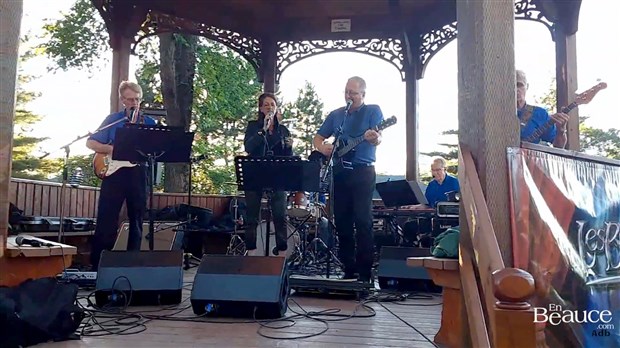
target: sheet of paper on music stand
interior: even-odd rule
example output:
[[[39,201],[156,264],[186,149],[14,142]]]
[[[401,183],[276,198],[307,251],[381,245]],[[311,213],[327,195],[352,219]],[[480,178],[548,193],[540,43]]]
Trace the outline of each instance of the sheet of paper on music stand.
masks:
[[[395,207],[420,204],[428,204],[424,194],[418,183],[414,181],[400,180],[395,180],[393,181],[388,181],[376,184],[376,189],[384,203],[385,207]]]

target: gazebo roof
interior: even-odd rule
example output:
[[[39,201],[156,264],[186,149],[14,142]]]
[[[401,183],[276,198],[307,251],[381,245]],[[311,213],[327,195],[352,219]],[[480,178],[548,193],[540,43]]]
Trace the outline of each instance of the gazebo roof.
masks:
[[[276,61],[276,83],[285,69],[293,63],[316,54],[338,51],[348,51],[369,54],[389,62],[400,71],[402,79],[406,79],[406,65],[416,65],[415,78],[422,78],[429,59],[457,36],[456,19],[456,0],[207,0],[91,0],[104,19],[110,35],[110,45],[115,49],[119,47],[123,37],[133,42],[133,49],[143,39],[149,36],[167,32],[177,32],[203,36],[222,43],[246,58],[257,71],[261,71],[264,61]],[[537,21],[547,26],[553,35],[555,23],[561,23],[564,32],[571,34],[576,32],[580,0],[515,0],[515,18]]]
[[[178,0],[93,0],[111,30],[115,31],[117,23],[128,23],[127,17],[134,13],[133,27],[124,25],[126,29],[135,30],[137,24],[144,24],[147,13],[170,16],[178,25],[182,22],[198,23],[260,39],[268,37],[277,41],[327,39],[383,38],[400,37],[405,30],[421,33],[454,22],[456,18],[456,1],[436,0],[365,0],[361,1],[343,0]],[[350,20],[350,29],[341,21],[335,23],[331,20]],[[127,35],[132,33],[123,30]]]

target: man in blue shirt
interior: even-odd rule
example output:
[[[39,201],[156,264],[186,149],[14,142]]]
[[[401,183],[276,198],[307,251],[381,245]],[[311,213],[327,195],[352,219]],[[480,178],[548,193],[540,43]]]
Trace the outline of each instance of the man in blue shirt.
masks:
[[[445,159],[441,157],[437,157],[433,161],[431,168],[433,179],[428,185],[425,192],[425,196],[430,207],[435,208],[438,202],[448,201],[446,193],[450,192],[459,192],[460,188],[459,183],[457,178],[448,174],[446,170],[447,164]]]
[[[119,214],[123,204],[126,200],[129,229],[127,245],[127,250],[140,250],[141,244],[143,216],[146,210],[147,182],[146,166],[138,165],[130,167],[123,167],[102,180],[98,205],[96,228],[91,247],[91,264],[93,272],[98,270],[100,255],[103,250],[111,250],[115,243],[117,236]],[[142,123],[155,126],[156,122],[151,118],[140,115],[138,110],[142,95],[142,88],[137,84],[132,82],[124,81],[119,85],[119,95],[125,109],[107,116],[99,128],[108,127],[91,135],[86,142],[86,146],[93,151],[111,156],[113,152],[116,130],[128,123]]]
[[[517,110],[517,115],[520,121],[521,129],[520,136],[522,141],[527,141],[533,143],[539,143],[542,141],[553,144],[554,147],[560,148],[564,148],[567,141],[566,128],[569,117],[566,113],[559,113],[549,116],[548,112],[543,108],[526,104],[526,94],[529,87],[525,73],[520,70],[516,70],[516,88]]]
[[[346,168],[340,165],[341,161],[334,161],[333,179],[334,211],[335,223],[339,239],[339,257],[344,266],[344,279],[357,279],[364,282],[371,282],[371,272],[374,250],[372,211],[372,196],[374,191],[376,176],[374,167],[376,147],[381,141],[380,133],[372,129],[380,124],[383,120],[383,115],[379,105],[368,105],[364,103],[366,84],[362,78],[356,76],[349,79],[346,84],[344,94],[348,107],[342,107],[333,111],[329,114],[313,139],[314,147],[325,156],[330,157],[334,146],[324,142],[328,137],[340,135],[344,138],[355,138],[363,135],[364,140],[358,145],[345,158]]]

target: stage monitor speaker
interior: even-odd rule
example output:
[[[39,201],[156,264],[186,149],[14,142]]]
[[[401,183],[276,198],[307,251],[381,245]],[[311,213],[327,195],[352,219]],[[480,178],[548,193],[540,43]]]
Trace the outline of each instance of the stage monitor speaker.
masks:
[[[378,276],[379,284],[381,289],[391,289],[407,291],[434,292],[441,292],[441,287],[435,286],[431,279],[424,267],[409,267],[406,263],[408,257],[414,257],[431,256],[429,248],[403,247],[391,247],[385,246],[381,248],[378,270]]]
[[[183,250],[165,251],[110,251],[104,250],[101,255],[97,276],[95,298],[97,306],[158,305],[164,305],[177,304],[181,302],[183,285]]]
[[[182,249],[184,233],[183,232],[183,225],[178,222],[154,222],[154,250],[175,250]],[[127,250],[127,243],[129,227],[129,223],[125,222],[120,228],[117,237],[113,250]],[[141,250],[146,251],[150,250],[148,237],[149,229],[149,222],[143,223],[143,228],[141,246]]]
[[[194,313],[198,315],[253,318],[258,319],[271,319],[283,317],[287,309],[287,303],[290,290],[285,257],[246,256],[224,255],[205,255],[202,259],[194,280],[191,296],[191,302]]]

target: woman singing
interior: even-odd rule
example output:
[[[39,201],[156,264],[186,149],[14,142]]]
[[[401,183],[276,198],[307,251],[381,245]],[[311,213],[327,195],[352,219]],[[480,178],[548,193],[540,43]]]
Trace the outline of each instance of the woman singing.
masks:
[[[246,129],[244,141],[245,150],[249,156],[292,156],[292,138],[289,130],[281,124],[282,116],[278,110],[278,106],[275,95],[266,92],[258,98],[258,120],[250,121]],[[260,255],[263,253],[256,250],[257,229],[261,208],[261,200],[264,192],[256,191],[245,191],[247,210],[247,225],[245,242],[248,255]],[[271,192],[271,202],[272,218],[274,223],[276,239],[275,254],[283,254],[287,249],[287,231],[285,219],[286,203],[286,193],[282,191]]]

